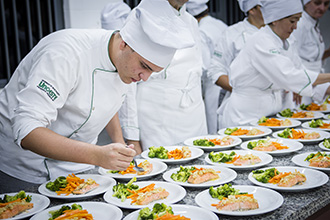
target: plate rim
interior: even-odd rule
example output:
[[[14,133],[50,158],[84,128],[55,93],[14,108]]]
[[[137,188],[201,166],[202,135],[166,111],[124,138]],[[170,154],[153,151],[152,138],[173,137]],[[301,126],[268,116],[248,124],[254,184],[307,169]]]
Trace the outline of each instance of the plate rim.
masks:
[[[183,143],[188,146],[190,147],[199,148],[206,151],[216,150],[220,150],[223,149],[223,150],[232,148],[241,144],[242,143],[242,139],[240,137],[227,135],[221,134],[216,134],[212,135],[201,135],[185,139]],[[226,137],[229,136],[234,139],[234,143],[229,145],[224,146],[216,145],[211,147],[203,146],[198,146],[188,143],[189,142],[193,142],[191,141],[195,139],[210,138],[222,138]]]
[[[330,133],[326,132],[328,131],[320,130],[316,130],[303,128],[299,128],[299,130],[302,130],[307,133],[310,132],[316,132],[320,133],[321,137],[319,138],[315,139],[306,139],[308,140],[300,139],[290,139],[279,137],[278,138],[278,133],[282,132],[285,130],[281,130],[274,132],[273,132],[272,136],[275,138],[287,140],[291,140],[300,142],[305,143],[309,143],[322,141],[324,138],[328,138],[330,137]],[[321,136],[326,136],[324,137]]]
[[[330,172],[330,168],[314,167],[298,163],[300,162],[298,161],[297,163],[297,158],[304,157],[302,156],[305,155],[307,155],[305,156],[303,156],[306,157],[308,155],[312,153],[317,153],[318,151],[307,151],[309,152],[304,152],[300,154],[298,154],[292,157],[291,160],[292,162],[298,166],[305,167],[305,168],[314,169],[325,172]],[[323,153],[327,153],[330,154],[330,152],[326,152],[320,151],[319,152]]]
[[[291,124],[293,125],[285,126],[262,126],[257,123],[260,120],[256,120],[256,121],[251,123],[252,126],[256,126],[265,127],[273,129],[280,129],[291,128],[300,126],[302,123],[301,121],[291,118],[283,118],[269,117],[271,118],[275,118],[281,120],[285,119],[289,119],[291,122],[294,122],[298,124],[294,125],[293,124],[293,123]]]
[[[225,135],[224,132],[227,128],[236,128],[234,127],[246,129],[252,128],[256,128],[260,130],[264,130],[265,133],[263,134],[250,136],[242,135],[237,136],[227,135],[233,137],[238,137],[242,139],[252,139],[262,137],[268,135],[269,135],[273,132],[272,131],[270,128],[261,126],[255,126],[249,125],[251,126],[245,125],[243,126],[232,126],[220,129],[219,129],[217,133],[221,135]],[[219,133],[222,132],[224,133]]]

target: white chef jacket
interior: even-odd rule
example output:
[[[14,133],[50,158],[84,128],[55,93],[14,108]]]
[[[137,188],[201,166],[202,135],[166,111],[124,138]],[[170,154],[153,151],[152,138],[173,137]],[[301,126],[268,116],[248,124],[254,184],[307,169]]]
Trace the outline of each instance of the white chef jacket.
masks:
[[[212,79],[207,77],[207,71],[210,66],[211,62],[211,58],[213,55],[215,46],[219,37],[227,27],[225,23],[220,20],[208,15],[208,16],[202,18],[199,22],[199,28],[201,36],[202,48],[203,67],[202,84],[202,88],[206,114],[208,133],[211,134],[215,134],[217,131],[217,114],[216,112],[219,106],[220,87],[213,83]]]
[[[242,49],[246,43],[259,29],[253,25],[245,18],[244,20],[232,25],[227,28],[219,38],[217,42],[216,46],[214,50],[214,55],[211,60],[211,64],[208,73],[208,77],[212,79],[213,83],[217,81],[220,76],[230,74],[230,65],[235,58]],[[221,93],[225,96],[220,102],[220,106],[217,111],[217,117],[218,129],[219,127],[219,122],[223,116],[221,113],[222,111],[223,105],[226,101],[231,93],[221,88]]]
[[[283,90],[293,91],[303,96],[312,96],[313,92],[312,85],[319,73],[308,70],[302,65],[298,54],[294,47],[289,44],[293,42],[289,39],[285,41],[285,45],[283,45],[283,41],[274,33],[268,25],[260,29],[246,44],[231,65],[231,71],[229,77],[233,90],[231,95],[223,108],[223,117],[220,122],[221,128],[230,126],[247,125],[257,120],[263,116],[269,116],[275,114],[282,109],[282,101]]]
[[[185,11],[184,5],[179,12],[175,10],[179,17],[189,26],[195,41],[196,45],[190,48],[177,50],[169,66],[162,71],[157,73],[153,73],[146,82],[139,82],[137,85],[137,92],[136,97],[138,124],[139,129],[135,129],[135,135],[133,131],[134,126],[127,126],[122,123],[123,133],[126,134],[125,138],[131,140],[139,131],[142,148],[145,150],[152,146],[158,146],[173,145],[183,141],[188,138],[207,134],[205,110],[201,90],[202,62],[200,42],[200,38],[197,21],[194,17]],[[127,97],[126,102],[135,99]],[[128,116],[128,120],[134,120],[134,117]],[[131,110],[122,110],[127,113]],[[135,124],[131,123],[125,122],[129,125]],[[126,132],[126,128],[131,128]],[[135,115],[134,110],[132,115]],[[121,119],[121,122],[125,121]]]
[[[322,36],[319,29],[319,25],[318,21],[311,17],[307,12],[303,11],[302,16],[299,21],[297,25],[297,29],[293,33],[297,41],[297,45],[299,54],[302,60],[302,62],[307,69],[321,73],[325,71],[322,67],[322,59],[325,49],[325,44]],[[312,98],[308,97],[303,97],[302,103],[308,104],[312,102],[312,101],[320,103],[324,100],[326,91],[330,84],[329,82],[324,84],[318,85],[314,88],[315,92]]]
[[[83,171],[94,167],[90,165],[53,160],[36,154],[20,147],[21,140],[33,130],[38,127],[46,127],[59,134],[69,138],[89,143],[95,144],[100,133],[119,109],[125,97],[127,86],[120,78],[114,66],[110,61],[108,49],[109,41],[113,31],[99,30],[82,30],[68,29],[53,33],[41,40],[22,61],[15,71],[10,81],[0,94],[0,152],[0,169],[9,175],[30,182],[41,183],[59,176]]]

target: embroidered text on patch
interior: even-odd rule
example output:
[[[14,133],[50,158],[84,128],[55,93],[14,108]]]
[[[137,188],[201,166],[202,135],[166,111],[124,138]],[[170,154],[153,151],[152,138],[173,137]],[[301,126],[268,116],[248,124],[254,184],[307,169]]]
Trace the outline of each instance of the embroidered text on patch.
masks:
[[[59,94],[53,86],[46,81],[45,80],[41,80],[38,86],[37,87],[43,91],[47,93],[46,94],[50,97],[52,101],[55,101],[59,95]]]

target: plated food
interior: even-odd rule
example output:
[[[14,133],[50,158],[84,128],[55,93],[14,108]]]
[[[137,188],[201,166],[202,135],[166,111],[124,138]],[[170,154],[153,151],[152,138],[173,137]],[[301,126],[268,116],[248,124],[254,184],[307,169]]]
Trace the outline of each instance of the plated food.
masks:
[[[242,143],[241,146],[242,149],[251,151],[256,152],[264,152],[275,156],[277,155],[281,155],[291,153],[299,150],[303,148],[303,144],[300,143],[296,141],[289,140],[283,139],[279,139],[271,138],[267,137],[268,138],[247,141]]]
[[[160,149],[159,154],[163,154],[160,152],[163,151],[167,153],[170,152],[175,152],[183,149],[187,149],[190,151],[184,151],[186,152],[190,152],[189,155],[189,157],[171,158],[159,156],[158,155],[154,157],[154,155],[153,154],[149,156],[150,149],[147,150],[142,152],[141,155],[143,158],[147,159],[151,159],[161,161],[165,163],[172,164],[181,164],[190,161],[199,157],[203,155],[204,151],[202,149],[193,147],[183,146],[163,146],[158,149]]]
[[[319,147],[323,150],[328,151],[330,151],[330,138],[325,138],[323,142],[319,143]]]
[[[220,186],[217,188],[213,188],[207,189],[199,193],[195,198],[196,203],[203,208],[210,210],[216,213],[234,216],[246,216],[262,214],[272,211],[280,207],[283,203],[283,198],[278,192],[268,189],[260,187],[243,185],[232,185],[234,186],[229,185]]]
[[[77,212],[75,218],[73,217],[72,219],[85,219],[88,220],[92,219],[113,220],[118,220],[122,219],[123,214],[121,210],[117,207],[103,202],[78,202],[74,203],[68,203],[52,207],[42,211],[32,217],[31,220],[50,219],[58,220],[65,219],[71,219],[66,217],[62,218],[53,218],[53,214],[59,215],[57,214],[63,213],[64,210],[70,210],[69,213],[75,215],[75,212]],[[85,211],[79,211],[79,207],[80,208]],[[84,216],[84,218],[80,217]]]
[[[316,119],[324,117],[324,114],[321,112],[303,111],[292,110],[288,108],[276,114],[277,117],[282,118],[291,118],[296,119],[301,121],[308,120]]]
[[[206,151],[223,150],[229,149],[234,147],[240,144],[242,141],[240,138],[232,136],[224,135],[205,135],[203,136],[199,136],[191,138],[188,139],[184,141],[185,146],[186,145],[200,148]]]
[[[86,198],[97,195],[103,193],[108,189],[110,184],[114,184],[116,182],[113,178],[105,176],[94,174],[87,174],[73,175],[71,174],[66,177],[62,176],[54,180],[49,181],[39,186],[38,191],[42,194],[52,198],[67,199],[79,199]]]
[[[116,185],[112,185],[110,190],[107,191],[104,195],[104,200],[109,203],[124,208],[134,209],[138,209],[153,205],[157,203],[173,204],[181,200],[185,196],[186,192],[184,188],[178,185],[170,183],[165,182],[153,181],[147,181],[135,182],[135,177],[127,183],[119,183]]]
[[[266,127],[256,126],[255,127],[251,126],[240,126],[238,127],[234,127],[224,128],[218,131],[219,134],[222,135],[229,135],[233,137],[238,137],[244,139],[249,139],[256,138],[268,135],[272,133],[272,130]]]
[[[314,120],[314,118],[312,121],[308,122],[304,122],[302,125],[302,127],[309,129],[317,129],[326,131],[330,131],[330,120],[325,121],[327,120],[318,119]]]
[[[169,216],[170,217],[165,216],[162,218],[169,219],[179,219],[177,220],[183,219],[198,220],[202,219],[213,220],[218,220],[218,217],[212,212],[196,206],[186,205],[179,205],[175,204],[176,205],[169,205],[166,207],[170,207],[172,211],[174,216],[176,216],[180,215],[180,217],[182,218]],[[157,219],[155,216],[152,216],[144,217],[150,214],[149,213],[148,211],[144,211],[144,209],[150,209],[148,210],[154,209],[154,208],[156,204],[151,208],[146,208],[132,212],[123,219],[126,220],[135,220],[139,219],[139,215],[141,218],[141,220],[148,219]],[[156,210],[157,211],[164,208],[162,208],[157,205]],[[146,213],[142,218],[140,212]],[[161,216],[159,219],[162,219]]]
[[[326,172],[330,172],[330,154],[329,154],[326,152],[314,151],[316,152],[308,152],[296,155],[292,158],[292,162],[299,166],[307,167],[313,169],[320,170]]]
[[[325,138],[329,137],[329,133],[325,131],[317,131],[309,129],[300,129],[286,128],[286,129],[278,131],[273,133],[273,137],[277,138],[284,139],[296,140],[302,142],[316,142],[321,141]]]
[[[272,160],[273,159],[271,155],[261,152],[253,152],[245,150],[235,150],[231,151],[211,152],[204,158],[206,162],[212,165],[220,165],[235,169],[241,170],[242,169],[251,169],[263,166],[269,164]]]
[[[237,173],[235,171],[225,167],[205,165],[194,165],[190,166],[184,166],[186,167],[180,166],[179,168],[175,168],[168,171],[163,174],[163,177],[166,181],[188,187],[206,187],[223,184],[229,182],[233,180],[237,177]]]
[[[328,182],[329,178],[327,175],[322,172],[315,170],[306,168],[296,167],[283,166],[281,167],[270,167],[252,171],[248,176],[248,179],[253,183],[257,185],[282,191],[301,191],[310,189],[318,187]]]
[[[273,129],[273,130],[296,127],[302,124],[301,123],[301,122],[297,120],[286,118],[287,119],[282,119],[272,118],[262,117],[257,121],[253,123],[250,123],[254,126],[264,126]]]
[[[102,175],[108,176],[116,179],[125,180],[129,180],[135,177],[140,180],[149,178],[153,176],[157,175],[163,172],[167,169],[167,165],[164,163],[160,161],[151,159],[136,159],[137,163],[141,165],[138,165],[142,167],[145,169],[145,172],[137,172],[134,168],[134,164],[131,164],[131,165],[127,170],[123,171],[114,171],[100,167],[97,171]]]

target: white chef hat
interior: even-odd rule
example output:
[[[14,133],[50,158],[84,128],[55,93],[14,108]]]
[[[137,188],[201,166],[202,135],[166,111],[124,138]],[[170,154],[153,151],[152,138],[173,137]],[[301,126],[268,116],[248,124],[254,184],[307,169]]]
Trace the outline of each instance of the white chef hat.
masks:
[[[122,39],[135,51],[140,55],[152,63],[160,67],[165,68],[171,61],[177,49],[181,49],[193,46],[195,42],[191,33],[187,26],[175,12],[175,9],[171,6],[167,0],[142,0],[138,6],[132,10],[120,32]]]
[[[131,10],[129,6],[125,3],[122,1],[120,2],[113,2],[106,5],[101,12],[101,26],[103,29],[112,30],[116,30],[121,29],[127,17]]]
[[[248,11],[257,5],[263,6],[262,5],[262,4],[261,0],[238,0],[239,5],[242,12],[243,11],[246,15]]]
[[[272,22],[295,14],[303,11],[301,0],[267,0],[269,1],[264,1],[263,7],[261,9],[263,16],[265,25],[266,24],[268,24]]]
[[[210,0],[190,0],[186,3],[186,9],[188,12],[189,13],[194,16],[198,15],[203,12],[208,8],[207,4],[206,3]]]
[[[305,5],[312,0],[303,0],[303,5]]]

